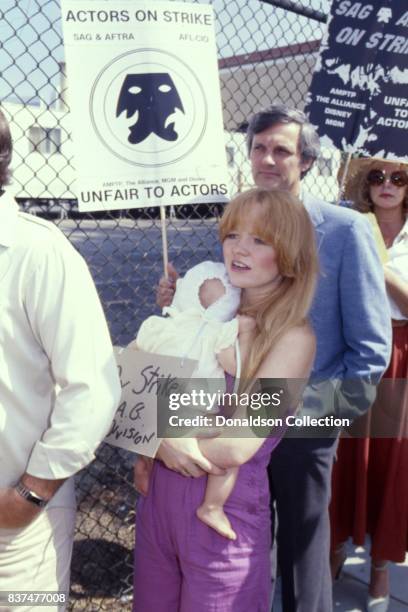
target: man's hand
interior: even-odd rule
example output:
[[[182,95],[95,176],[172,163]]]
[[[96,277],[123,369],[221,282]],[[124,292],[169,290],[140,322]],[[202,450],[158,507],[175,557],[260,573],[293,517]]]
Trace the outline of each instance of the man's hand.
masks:
[[[134,466],[134,473],[133,477],[134,485],[137,491],[144,496],[148,495],[149,480],[150,476],[153,466],[153,459],[144,456],[140,456],[136,462]]]
[[[160,459],[168,468],[185,476],[200,477],[207,473],[222,475],[225,471],[209,461],[203,454],[199,448],[197,439],[193,438],[164,438],[157,452],[156,458]]]
[[[170,262],[167,267],[168,278],[162,277],[159,282],[157,289],[156,300],[157,305],[162,308],[171,304],[173,299],[176,286],[176,282],[179,277],[179,274]]]
[[[0,528],[22,528],[30,524],[41,512],[41,508],[23,498],[15,489],[10,487],[5,489],[0,489]],[[24,473],[21,478],[22,484],[44,499],[49,501],[63,483],[65,479],[48,480],[40,478]]]
[[[11,529],[16,529],[25,527],[31,523],[41,512],[41,508],[23,498],[14,488],[7,488],[5,489],[0,489],[0,528]]]

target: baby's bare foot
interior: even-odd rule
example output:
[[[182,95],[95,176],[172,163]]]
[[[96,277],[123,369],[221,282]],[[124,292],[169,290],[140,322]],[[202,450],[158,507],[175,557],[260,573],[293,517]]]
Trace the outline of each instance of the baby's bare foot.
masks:
[[[203,522],[216,531],[222,536],[235,541],[237,537],[233,529],[229,520],[221,507],[210,507],[203,505],[196,510],[197,517]]]

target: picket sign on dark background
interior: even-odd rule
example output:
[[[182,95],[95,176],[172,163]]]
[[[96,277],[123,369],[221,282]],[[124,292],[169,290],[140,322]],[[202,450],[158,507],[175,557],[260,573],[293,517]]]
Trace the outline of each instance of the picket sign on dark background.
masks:
[[[406,135],[408,131],[408,3],[389,0],[372,0],[368,2],[359,2],[348,0],[333,0],[327,31],[322,43],[309,93],[307,109],[313,124],[317,126],[323,144],[349,152],[357,152],[366,156],[404,159],[408,161],[408,147]]]

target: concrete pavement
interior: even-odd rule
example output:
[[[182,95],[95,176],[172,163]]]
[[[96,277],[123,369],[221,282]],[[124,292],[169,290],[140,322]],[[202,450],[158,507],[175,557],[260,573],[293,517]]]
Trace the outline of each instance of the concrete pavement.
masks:
[[[339,580],[335,584],[333,590],[333,612],[366,612],[365,605],[368,589],[370,566],[368,551],[369,547],[355,547],[349,543],[348,548],[348,557]],[[408,612],[408,554],[404,564],[390,564],[391,598],[389,612]],[[282,612],[278,580],[273,612]]]

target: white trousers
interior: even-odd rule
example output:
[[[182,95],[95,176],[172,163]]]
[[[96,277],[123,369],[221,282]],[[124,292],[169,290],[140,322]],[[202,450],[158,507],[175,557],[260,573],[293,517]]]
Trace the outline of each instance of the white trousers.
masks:
[[[75,510],[71,508],[53,507],[42,512],[28,527],[21,529],[0,529],[0,591],[22,592],[55,591],[65,592],[68,600],[70,569],[75,523]],[[65,610],[66,604],[57,603],[53,605],[41,606],[34,606],[29,603],[12,607],[1,602],[0,612],[60,612]]]

